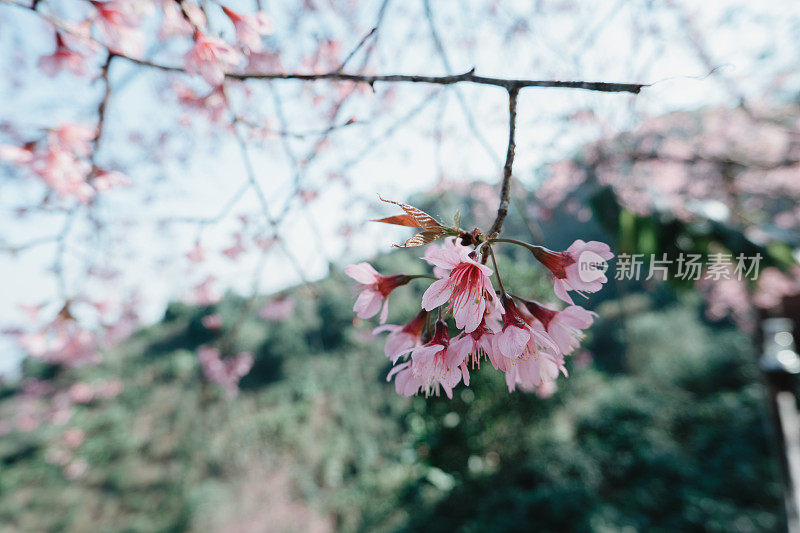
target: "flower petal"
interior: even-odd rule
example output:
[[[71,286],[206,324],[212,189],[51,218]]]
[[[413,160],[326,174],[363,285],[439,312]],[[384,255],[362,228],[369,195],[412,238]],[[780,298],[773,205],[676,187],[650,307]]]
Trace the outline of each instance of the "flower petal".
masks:
[[[364,319],[373,317],[378,313],[381,307],[382,296],[377,292],[370,289],[366,289],[361,292],[354,305],[353,310],[357,315],[360,318]]]
[[[567,285],[563,279],[554,278],[554,292],[557,297],[563,301],[569,304],[574,304],[573,300],[570,297],[567,292]]]
[[[370,285],[378,281],[379,275],[377,271],[368,263],[362,262],[363,263],[347,265],[344,270],[344,273],[358,282],[366,285]]]
[[[448,284],[449,279],[442,279],[434,282],[430,285],[423,295],[422,300],[422,308],[428,311],[430,311],[442,305],[447,302],[451,295],[452,289]]]

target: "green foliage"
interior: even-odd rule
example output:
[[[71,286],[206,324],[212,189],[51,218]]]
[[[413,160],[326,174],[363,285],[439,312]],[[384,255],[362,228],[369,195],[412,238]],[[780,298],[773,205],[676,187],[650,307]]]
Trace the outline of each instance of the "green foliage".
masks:
[[[777,531],[783,527],[781,491],[766,432],[763,394],[750,341],[733,328],[706,324],[698,300],[666,290],[605,300],[596,310],[601,314],[586,343],[595,360],[586,367],[569,360],[570,379],[560,379],[558,392],[548,400],[524,393],[508,393],[501,373],[474,369],[471,388],[457,387],[454,398],[400,398],[384,379],[390,365],[382,354],[382,342],[367,335],[372,326],[353,318],[350,283],[338,272],[330,279],[294,293],[298,305],[291,319],[280,323],[264,322],[238,298],[229,296],[212,310],[172,304],[160,324],[143,329],[124,344],[108,352],[104,364],[55,375],[58,383],[121,376],[125,387],[118,397],[78,406],[66,426],[47,424],[32,432],[14,432],[0,439],[0,531],[217,531],[221,530],[464,531]],[[233,400],[203,380],[194,350],[201,344],[218,340],[236,325],[238,334],[232,350],[252,350],[257,362]],[[546,299],[552,291],[524,250],[504,245],[497,258],[513,292]],[[72,480],[54,458],[70,428],[80,428],[87,438],[69,454],[87,464],[86,472]],[[390,322],[412,317],[427,281],[417,280],[393,294]],[[379,258],[376,266],[387,272],[422,272],[416,254],[403,251]],[[223,315],[223,332],[212,333],[201,326],[201,317],[212,311]],[[18,401],[6,391],[0,401],[0,419],[18,409]]]

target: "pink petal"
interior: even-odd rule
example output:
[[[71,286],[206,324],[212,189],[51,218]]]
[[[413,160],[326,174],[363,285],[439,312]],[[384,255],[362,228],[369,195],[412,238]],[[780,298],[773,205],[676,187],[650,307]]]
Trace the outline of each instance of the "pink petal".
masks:
[[[484,316],[485,302],[483,298],[479,298],[476,302],[475,298],[469,298],[461,306],[453,308],[453,313],[457,328],[463,328],[466,333],[471,333],[479,326]]]
[[[554,292],[557,297],[563,301],[570,304],[574,303],[570,296],[567,293],[567,288],[566,284],[563,280],[558,278],[554,278]]]
[[[363,263],[347,265],[344,270],[344,273],[361,284],[370,285],[378,281],[379,275],[377,271],[368,263],[362,262]]]
[[[381,324],[385,323],[388,317],[388,296],[384,301],[379,320]]]
[[[530,338],[530,332],[514,326],[509,326],[501,333],[495,336],[496,342],[496,347],[500,352],[504,356],[511,359],[517,359],[522,353]]]
[[[422,308],[428,311],[430,311],[442,305],[448,301],[452,292],[452,288],[448,286],[448,279],[442,279],[434,282],[430,285],[423,295],[422,300]]]
[[[381,307],[382,296],[378,293],[370,289],[366,289],[361,292],[354,305],[353,310],[357,315],[360,318],[364,319],[373,317],[378,313]]]

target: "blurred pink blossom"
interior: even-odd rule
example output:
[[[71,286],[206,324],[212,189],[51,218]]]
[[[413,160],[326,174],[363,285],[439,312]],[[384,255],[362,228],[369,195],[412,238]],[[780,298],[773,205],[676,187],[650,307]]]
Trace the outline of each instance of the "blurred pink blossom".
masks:
[[[253,365],[254,359],[252,354],[248,352],[242,352],[233,357],[222,359],[219,351],[213,347],[205,346],[201,346],[198,350],[198,356],[204,375],[209,382],[214,383],[221,386],[229,396],[235,396],[238,392],[238,382],[249,372]]]
[[[262,319],[270,321],[279,322],[285,321],[293,314],[295,307],[295,299],[289,296],[280,297],[274,298],[261,307],[259,311],[259,315]]]

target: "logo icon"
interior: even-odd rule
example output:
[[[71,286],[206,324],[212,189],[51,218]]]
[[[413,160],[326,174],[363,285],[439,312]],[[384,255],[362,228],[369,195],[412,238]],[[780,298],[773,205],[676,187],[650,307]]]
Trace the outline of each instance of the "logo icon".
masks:
[[[598,254],[588,250],[581,253],[578,259],[578,274],[581,281],[588,283],[600,279],[604,277],[608,267],[607,262]]]

